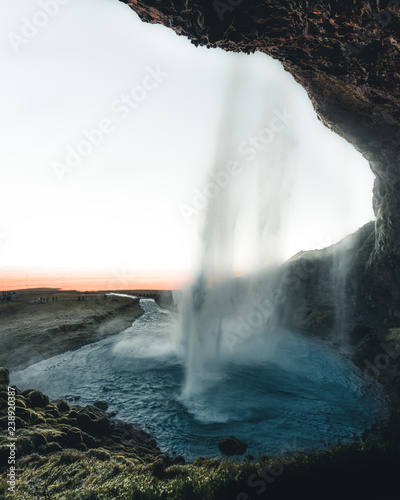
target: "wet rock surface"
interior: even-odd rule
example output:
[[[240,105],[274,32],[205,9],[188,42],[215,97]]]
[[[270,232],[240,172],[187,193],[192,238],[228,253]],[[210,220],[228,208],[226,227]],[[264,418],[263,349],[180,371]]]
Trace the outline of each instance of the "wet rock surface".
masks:
[[[226,455],[243,455],[246,451],[248,447],[247,443],[244,442],[232,436],[229,438],[224,438],[219,441],[218,446],[221,452]]]

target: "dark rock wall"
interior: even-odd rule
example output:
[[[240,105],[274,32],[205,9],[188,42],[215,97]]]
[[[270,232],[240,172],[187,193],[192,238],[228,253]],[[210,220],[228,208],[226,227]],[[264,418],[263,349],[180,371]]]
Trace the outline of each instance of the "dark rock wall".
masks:
[[[376,177],[373,204],[376,216],[375,242],[365,264],[369,274],[387,292],[389,303],[399,302],[398,281],[400,273],[400,0],[329,0],[278,1],[234,0],[201,2],[196,0],[121,0],[138,13],[143,21],[162,24],[191,39],[194,44],[221,48],[225,50],[247,52],[261,51],[281,61],[284,66],[307,91],[322,122],[355,146],[369,162]]]
[[[281,275],[286,273],[287,279],[278,276],[277,283],[283,283],[282,295],[285,299],[277,311],[279,315],[279,323],[293,329],[297,328],[339,343],[356,345],[371,329],[386,329],[400,326],[400,308],[394,309],[388,303],[387,297],[368,280],[368,273],[364,273],[365,262],[371,252],[373,245],[373,221],[333,246],[324,249],[301,252],[286,262],[279,271]]]

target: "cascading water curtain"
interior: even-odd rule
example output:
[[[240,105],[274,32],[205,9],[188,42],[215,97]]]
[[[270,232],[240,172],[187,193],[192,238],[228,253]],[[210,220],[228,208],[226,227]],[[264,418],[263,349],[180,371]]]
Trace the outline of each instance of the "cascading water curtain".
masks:
[[[185,366],[185,381],[182,394],[184,398],[189,398],[215,382],[223,373],[224,364],[233,355],[228,343],[235,337],[237,328],[252,313],[260,294],[260,282],[258,273],[261,268],[279,263],[282,258],[286,231],[290,213],[291,191],[295,182],[296,163],[293,159],[296,141],[291,125],[295,117],[288,111],[283,92],[270,81],[266,72],[257,75],[256,85],[243,59],[231,71],[224,101],[214,155],[214,160],[207,182],[219,182],[219,190],[210,194],[203,216],[198,255],[191,285],[184,290],[181,306],[181,338],[184,350]],[[243,272],[250,276],[243,291],[244,281],[236,278],[236,274]],[[256,106],[247,104],[250,93]],[[269,322],[267,315],[263,320],[263,327]],[[254,91],[259,97],[254,100]]]

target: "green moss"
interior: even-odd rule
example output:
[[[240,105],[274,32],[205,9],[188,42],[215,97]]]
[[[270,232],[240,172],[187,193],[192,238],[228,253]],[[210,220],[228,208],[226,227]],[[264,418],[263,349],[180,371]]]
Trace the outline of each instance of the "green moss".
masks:
[[[59,457],[59,463],[62,464],[70,464],[78,461],[82,461],[83,459],[83,453],[77,450],[73,449],[67,449],[62,452]]]
[[[31,414],[30,410],[29,410],[24,407],[16,406],[15,408],[15,412],[16,416],[17,416],[27,423],[30,423],[31,421]]]
[[[22,395],[18,395],[15,397],[16,405],[18,405],[20,407],[26,408],[27,406],[25,400]]]
[[[110,459],[110,455],[107,451],[102,448],[96,448],[98,449],[90,450],[87,455],[87,456],[96,458],[97,459],[103,461],[109,461]]]
[[[45,423],[45,419],[42,412],[40,412],[33,410],[29,410],[30,416],[30,422],[33,424],[41,424]]]
[[[86,452],[70,449],[43,457],[35,453],[18,462],[19,476],[17,497],[25,499],[46,496],[55,500],[86,500],[96,498],[174,500],[190,499],[194,500],[232,498],[245,488],[250,475],[263,470],[278,471],[284,463],[284,472],[280,478],[283,482],[314,471],[329,471],[346,467],[371,460],[381,461],[393,455],[394,449],[390,444],[368,443],[338,444],[322,451],[289,457],[277,457],[265,459],[258,463],[236,462],[199,458],[193,464],[187,465],[166,467],[162,459],[157,459],[152,465],[139,465],[121,456],[102,449],[92,450]],[[4,476],[0,482],[1,498],[11,498],[4,488]]]

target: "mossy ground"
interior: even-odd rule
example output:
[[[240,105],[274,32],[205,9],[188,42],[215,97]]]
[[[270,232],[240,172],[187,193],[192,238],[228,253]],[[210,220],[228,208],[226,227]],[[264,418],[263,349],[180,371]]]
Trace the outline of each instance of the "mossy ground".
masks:
[[[345,485],[342,498],[352,498],[345,493],[352,490],[348,478],[354,478],[354,486],[361,494],[364,485],[358,483],[359,471],[366,473],[364,487],[370,480],[366,471],[372,470],[384,480],[381,469],[387,472],[399,457],[399,450],[393,445],[378,443],[355,443],[346,445],[340,445],[318,452],[290,457],[278,457],[262,460],[258,463],[225,461],[218,459],[197,459],[193,464],[166,466],[162,459],[156,459],[152,464],[140,465],[131,460],[104,450],[89,450],[84,452],[68,449],[45,456],[34,453],[18,461],[17,485],[16,494],[8,493],[5,474],[0,479],[0,497],[5,499],[12,498],[24,499],[87,500],[103,499],[178,500],[182,499],[205,500],[268,498],[292,498],[288,494],[300,485],[307,484],[310,495],[322,477],[327,487],[332,480],[336,486]],[[331,498],[329,489],[319,498]],[[380,490],[384,491],[385,483]]]

